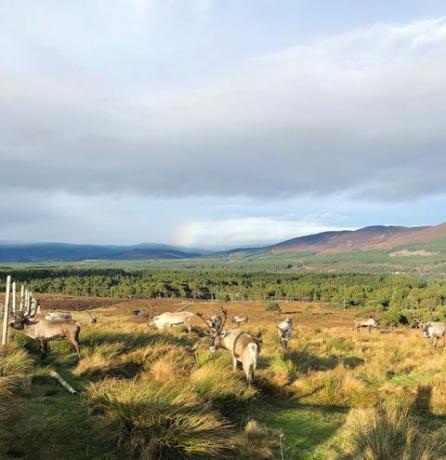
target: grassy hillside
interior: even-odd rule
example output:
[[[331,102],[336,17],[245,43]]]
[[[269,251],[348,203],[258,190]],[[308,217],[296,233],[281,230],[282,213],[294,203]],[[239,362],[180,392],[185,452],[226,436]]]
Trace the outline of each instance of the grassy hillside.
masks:
[[[354,333],[351,328],[353,312],[337,312],[315,304],[281,303],[282,311],[294,312],[297,331],[285,352],[279,350],[274,329],[274,314],[266,312],[264,303],[227,304],[231,314],[243,310],[251,319],[244,329],[261,339],[261,352],[254,387],[248,388],[241,371],[232,372],[229,354],[223,350],[210,354],[198,320],[191,336],[179,330],[172,335],[149,329],[143,319],[132,318],[130,314],[136,303],[127,301],[119,303],[111,300],[112,306],[105,304],[94,309],[100,323],[90,327],[86,312],[73,313],[82,322],[82,360],[78,363],[71,349],[63,342],[53,344],[50,354],[42,360],[35,344],[17,331],[10,345],[0,356],[0,452],[3,460],[16,458],[42,460],[49,458],[99,460],[124,458],[149,460],[162,459],[209,459],[272,460],[277,458],[314,460],[404,458],[409,460],[446,458],[443,421],[446,414],[445,386],[446,370],[443,349],[435,350],[416,331],[402,329],[393,333]],[[49,376],[49,369],[56,369],[80,392],[71,396]],[[179,309],[180,301],[159,300],[153,305],[156,312]],[[201,303],[191,311],[215,312],[215,303]]]

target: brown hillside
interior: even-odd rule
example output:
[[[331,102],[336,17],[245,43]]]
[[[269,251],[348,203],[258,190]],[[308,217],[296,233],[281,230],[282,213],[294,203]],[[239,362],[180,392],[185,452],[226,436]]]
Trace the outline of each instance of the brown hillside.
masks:
[[[270,247],[273,253],[313,250],[318,252],[327,253],[347,252],[354,250],[391,249],[409,244],[418,243],[427,243],[446,236],[446,223],[441,225],[428,227],[409,227],[379,226],[367,227],[353,231],[327,232],[315,235],[306,236],[289,240]]]

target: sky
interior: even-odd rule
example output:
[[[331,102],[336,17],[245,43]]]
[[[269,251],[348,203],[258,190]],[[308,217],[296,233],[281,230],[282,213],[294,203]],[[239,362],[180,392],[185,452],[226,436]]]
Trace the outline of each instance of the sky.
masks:
[[[0,0],[0,241],[51,241],[109,244],[152,242],[207,248],[263,245],[310,233],[375,225],[427,225],[445,222],[446,174],[446,5],[444,0],[393,0],[365,2],[354,0],[109,0],[62,2],[56,0]]]

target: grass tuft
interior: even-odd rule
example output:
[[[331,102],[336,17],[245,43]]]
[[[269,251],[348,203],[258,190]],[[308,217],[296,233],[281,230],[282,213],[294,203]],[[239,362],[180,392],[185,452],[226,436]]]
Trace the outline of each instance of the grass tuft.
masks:
[[[97,429],[104,440],[122,451],[124,455],[135,456],[143,460],[175,459],[215,458],[224,451],[232,446],[230,425],[215,412],[211,411],[189,391],[177,386],[163,385],[158,382],[145,381],[143,385],[139,380],[124,381],[113,379],[108,379],[87,388],[86,397],[89,404],[98,407],[101,414],[96,419]]]

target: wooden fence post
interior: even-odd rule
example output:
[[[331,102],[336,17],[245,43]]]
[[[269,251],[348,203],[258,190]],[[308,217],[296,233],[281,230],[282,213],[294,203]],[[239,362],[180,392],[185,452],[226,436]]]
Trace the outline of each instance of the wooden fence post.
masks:
[[[9,302],[10,298],[11,282],[11,276],[9,275],[7,276],[6,285],[5,303],[4,306],[3,324],[2,341],[2,346],[6,346],[7,344],[8,333],[8,329],[9,323],[8,325],[9,313]]]
[[[20,298],[20,310],[23,311],[24,307],[24,299],[25,293],[24,289],[25,289],[23,284],[21,285]]]
[[[12,285],[12,312],[15,313],[16,311],[16,282],[13,282]]]

